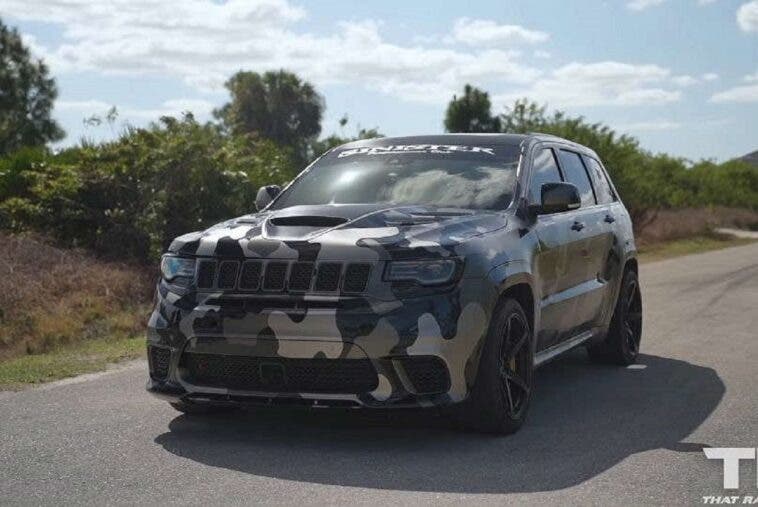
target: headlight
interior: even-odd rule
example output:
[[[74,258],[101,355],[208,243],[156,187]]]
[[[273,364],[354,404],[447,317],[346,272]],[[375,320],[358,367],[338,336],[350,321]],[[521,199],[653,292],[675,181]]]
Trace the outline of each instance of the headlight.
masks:
[[[458,260],[446,259],[445,260],[417,261],[396,261],[390,262],[385,274],[386,281],[413,281],[422,285],[439,285],[447,283],[451,281],[457,273],[459,264]]]
[[[164,279],[170,281],[180,277],[190,279],[194,277],[195,269],[195,260],[167,255],[163,255],[161,262],[161,272]]]

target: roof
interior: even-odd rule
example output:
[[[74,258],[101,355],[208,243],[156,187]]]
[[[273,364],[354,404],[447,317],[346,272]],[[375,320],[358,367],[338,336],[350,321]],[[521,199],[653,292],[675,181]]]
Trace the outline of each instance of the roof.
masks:
[[[541,141],[548,141],[563,144],[584,153],[597,158],[596,154],[592,149],[557,136],[543,133],[511,134],[491,133],[454,133],[450,134],[423,135],[396,137],[386,137],[358,140],[340,146],[339,149],[345,149],[399,145],[428,144],[462,145],[513,146],[535,143]]]
[[[484,144],[491,145],[518,145],[531,136],[526,134],[480,134],[458,133],[456,134],[448,134],[426,135],[376,138],[354,141],[341,146],[346,148],[397,145],[418,144],[436,144],[459,145]]]

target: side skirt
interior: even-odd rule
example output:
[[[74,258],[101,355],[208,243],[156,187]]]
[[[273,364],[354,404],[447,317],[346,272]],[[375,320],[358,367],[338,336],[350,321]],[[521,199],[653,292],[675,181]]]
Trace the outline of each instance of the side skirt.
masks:
[[[534,366],[538,367],[555,358],[561,354],[569,350],[582,344],[591,338],[593,335],[592,331],[585,331],[569,339],[537,353],[534,359]]]

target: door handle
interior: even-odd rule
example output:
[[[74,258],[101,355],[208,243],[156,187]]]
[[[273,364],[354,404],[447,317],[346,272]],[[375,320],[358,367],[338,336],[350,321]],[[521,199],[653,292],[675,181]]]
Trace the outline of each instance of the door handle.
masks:
[[[611,223],[615,222],[616,219],[611,215],[609,214],[607,214],[604,219],[605,222],[610,224]]]
[[[571,227],[571,229],[576,231],[580,231],[584,228],[584,224],[580,222],[576,221],[575,221]]]

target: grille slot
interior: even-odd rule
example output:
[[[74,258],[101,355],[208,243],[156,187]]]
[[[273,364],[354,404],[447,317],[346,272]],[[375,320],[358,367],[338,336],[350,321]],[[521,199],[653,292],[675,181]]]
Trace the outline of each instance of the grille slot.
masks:
[[[263,284],[263,289],[267,291],[284,291],[286,275],[288,264],[285,262],[269,262],[266,266]]]
[[[262,263],[259,261],[245,261],[242,266],[239,285],[240,289],[245,290],[258,290],[260,287],[260,280],[262,268]]]
[[[336,291],[339,286],[340,276],[342,265],[339,263],[320,263],[317,270],[317,274],[315,286],[315,290],[321,292],[331,292]]]
[[[167,348],[151,346],[149,348],[149,364],[151,377],[157,380],[165,380],[168,375],[171,351]]]
[[[203,289],[213,288],[215,283],[216,271],[216,262],[211,260],[202,260],[198,262],[197,269],[197,287]]]
[[[434,356],[410,356],[396,359],[401,365],[417,394],[434,394],[447,392],[450,386],[450,382],[448,370],[444,362],[441,358]]]
[[[181,363],[186,373],[186,380],[191,384],[231,389],[279,392],[338,393],[361,394],[375,390],[378,384],[378,378],[370,359],[333,359],[319,358],[307,359],[285,358],[272,358],[190,353],[183,354]]]
[[[236,261],[222,261],[219,266],[218,283],[218,287],[221,289],[233,289],[236,287],[236,283],[239,263]]]
[[[368,282],[371,266],[368,264],[349,264],[345,271],[345,276],[343,282],[343,290],[346,292],[350,292],[355,293],[364,291]]]
[[[203,258],[197,260],[196,277],[196,285],[199,290],[218,290],[231,291],[236,290],[248,292],[256,291],[305,293],[310,291],[335,293],[341,289],[345,294],[357,294],[366,291],[373,267],[370,263],[356,263],[344,264],[339,262],[281,261],[243,260],[219,260]]]
[[[297,262],[292,265],[290,274],[288,287],[290,291],[304,292],[310,290],[314,267],[312,262]]]

